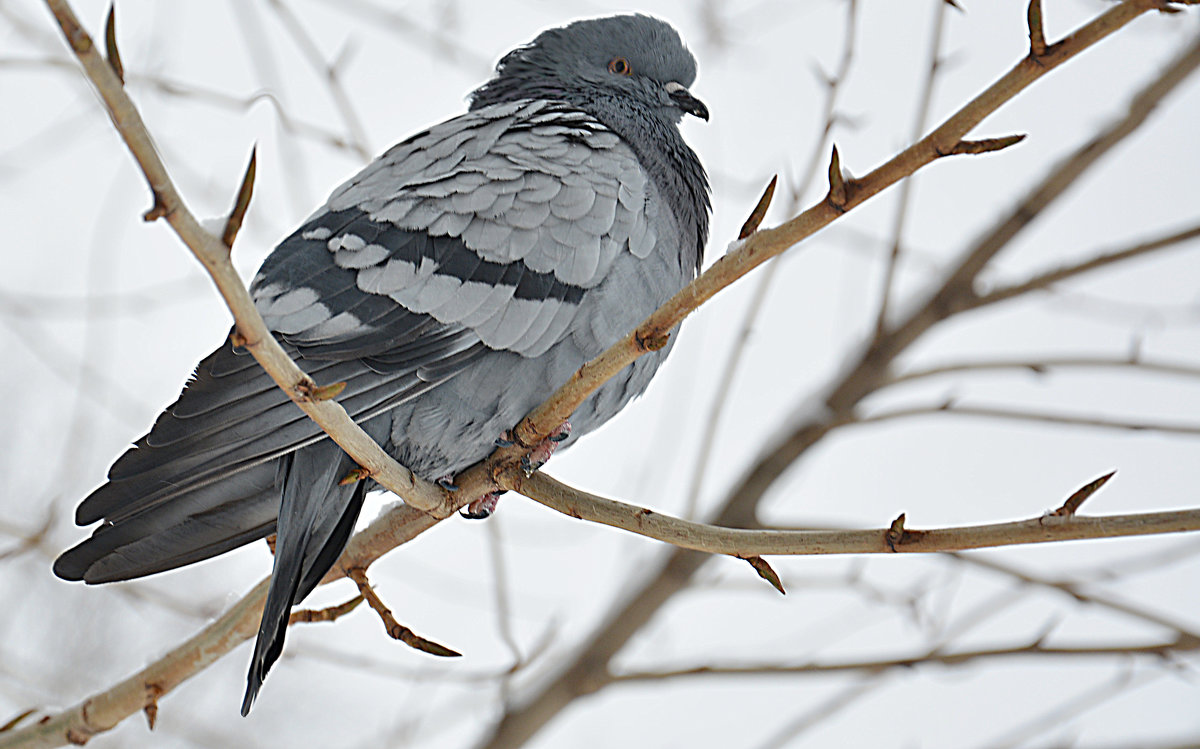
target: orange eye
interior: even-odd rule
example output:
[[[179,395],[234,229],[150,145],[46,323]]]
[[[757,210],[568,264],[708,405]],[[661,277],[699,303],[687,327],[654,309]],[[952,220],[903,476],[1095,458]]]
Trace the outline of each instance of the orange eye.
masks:
[[[608,65],[609,72],[619,75],[627,76],[631,76],[633,72],[628,60],[622,57],[617,57],[610,61]]]

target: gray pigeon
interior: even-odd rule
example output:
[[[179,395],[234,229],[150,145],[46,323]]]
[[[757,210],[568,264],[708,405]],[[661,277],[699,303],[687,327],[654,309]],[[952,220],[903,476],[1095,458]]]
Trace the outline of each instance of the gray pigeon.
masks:
[[[495,77],[471,94],[469,112],[406,139],[354,176],[267,258],[250,286],[257,307],[286,350],[319,384],[348,383],[338,401],[389,454],[427,480],[444,480],[490,454],[496,440],[589,360],[598,355],[694,277],[702,261],[710,209],[706,173],[677,128],[685,112],[707,120],[707,108],[688,92],[697,66],[673,27],[643,14],[585,20],[544,32],[499,60]],[[59,556],[53,570],[62,579],[100,583],[134,578],[198,562],[276,532],[276,553],[269,593],[253,653],[242,713],[247,714],[266,674],[281,652],[290,610],[312,590],[342,552],[371,483],[338,484],[356,464],[284,395],[245,351],[227,342],[201,362],[179,398],[109,470],[108,480],[81,503],[75,515],[80,526],[103,521],[92,536]],[[644,389],[670,350],[645,355],[592,395],[572,416],[570,441],[607,421]]]

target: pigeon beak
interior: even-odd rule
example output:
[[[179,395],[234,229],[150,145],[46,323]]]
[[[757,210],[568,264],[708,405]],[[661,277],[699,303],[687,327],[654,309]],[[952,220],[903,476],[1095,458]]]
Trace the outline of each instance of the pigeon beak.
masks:
[[[709,120],[709,111],[705,104],[691,94],[686,87],[674,81],[669,81],[664,87],[668,95],[675,104],[685,112],[707,121]]]

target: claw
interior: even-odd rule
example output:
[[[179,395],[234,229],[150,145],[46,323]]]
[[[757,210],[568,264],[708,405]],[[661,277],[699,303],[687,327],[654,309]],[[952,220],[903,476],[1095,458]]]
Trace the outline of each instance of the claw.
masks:
[[[450,474],[437,479],[435,483],[442,488],[448,491],[453,492],[458,491],[459,487],[453,483],[453,478]]]
[[[505,491],[497,491],[486,494],[479,499],[468,504],[464,509],[460,511],[460,515],[465,518],[474,520],[485,519],[494,513],[500,496]]]

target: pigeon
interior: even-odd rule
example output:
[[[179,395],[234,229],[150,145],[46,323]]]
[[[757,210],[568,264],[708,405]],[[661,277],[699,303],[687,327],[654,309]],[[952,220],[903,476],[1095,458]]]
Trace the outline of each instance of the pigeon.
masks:
[[[282,347],[320,384],[347,383],[337,401],[393,457],[425,479],[451,485],[453,475],[482,459],[524,415],[695,277],[702,263],[711,206],[706,172],[677,129],[686,113],[707,120],[709,110],[689,92],[697,62],[669,23],[643,14],[581,20],[543,32],[499,60],[493,77],[470,95],[468,111],[402,141],[348,180],[263,262],[249,289],[256,306]],[[311,592],[343,551],[372,481],[341,482],[357,465],[278,389],[252,357],[230,339],[201,361],[178,399],[159,416],[150,431],[114,462],[105,483],[83,500],[75,512],[78,525],[100,524],[92,536],[60,555],[52,567],[59,578],[96,584],[135,578],[188,565],[276,533],[273,572],[248,676],[241,714],[248,714],[267,672],[280,655],[291,608]],[[556,437],[566,445],[607,421],[644,390],[670,350],[670,344],[635,361],[585,400]]]

